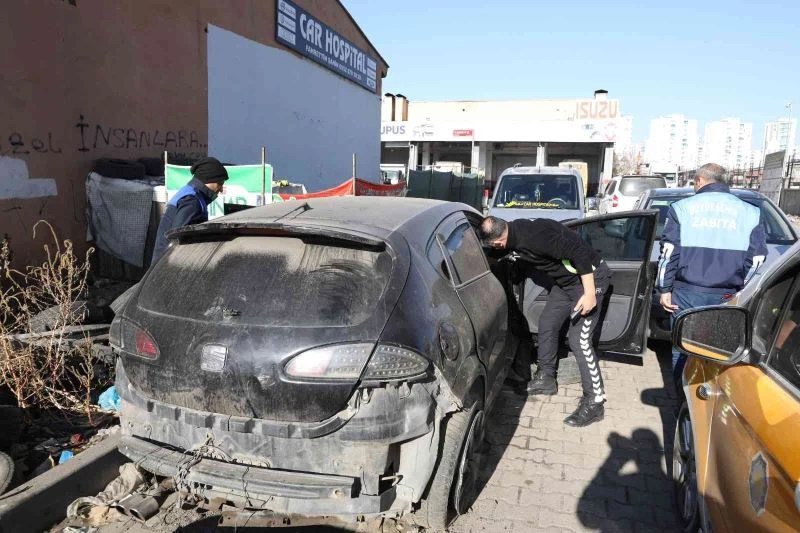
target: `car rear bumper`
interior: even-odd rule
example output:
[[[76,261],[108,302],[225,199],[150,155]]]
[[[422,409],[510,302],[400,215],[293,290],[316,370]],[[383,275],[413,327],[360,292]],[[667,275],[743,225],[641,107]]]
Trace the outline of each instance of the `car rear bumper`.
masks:
[[[391,487],[377,496],[358,494],[358,479],[344,476],[278,470],[197,457],[191,454],[169,449],[136,437],[122,436],[119,448],[121,452],[145,470],[159,476],[174,477],[185,487],[201,487],[205,498],[222,498],[245,507],[254,508],[268,508],[275,512],[313,516],[344,515],[377,515],[390,510],[397,497],[396,487]]]
[[[206,498],[221,497],[239,507],[307,516],[375,516],[408,511],[422,497],[434,468],[438,452],[440,419],[459,406],[441,378],[404,387],[386,386],[369,391],[357,390],[347,407],[330,419],[314,423],[296,423],[234,417],[165,404],[143,397],[126,378],[122,365],[117,369],[117,388],[121,397],[122,453],[148,471],[161,476],[185,476],[185,490]]]

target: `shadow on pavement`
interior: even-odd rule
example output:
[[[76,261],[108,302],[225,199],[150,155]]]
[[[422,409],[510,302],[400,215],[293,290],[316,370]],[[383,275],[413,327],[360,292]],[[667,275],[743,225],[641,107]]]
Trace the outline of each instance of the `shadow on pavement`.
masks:
[[[633,531],[641,525],[648,525],[660,531],[675,531],[676,523],[672,502],[671,482],[661,467],[661,461],[656,458],[664,454],[659,438],[652,430],[639,428],[633,431],[630,439],[614,431],[608,436],[608,443],[612,451],[582,494],[577,509],[578,518],[585,527],[596,529],[604,533],[620,533]]]
[[[663,441],[653,430],[645,428],[635,429],[629,438],[617,432],[610,433],[607,439],[611,452],[582,494],[578,504],[577,513],[582,524],[588,528],[593,528],[605,533],[618,533],[634,531],[643,526],[648,526],[655,531],[677,531],[677,518],[674,505],[673,485],[670,475],[672,445],[676,421],[676,395],[672,382],[671,359],[671,345],[667,343],[654,343],[648,346],[656,354],[664,386],[643,390],[641,394],[641,403],[657,408],[661,418]]]

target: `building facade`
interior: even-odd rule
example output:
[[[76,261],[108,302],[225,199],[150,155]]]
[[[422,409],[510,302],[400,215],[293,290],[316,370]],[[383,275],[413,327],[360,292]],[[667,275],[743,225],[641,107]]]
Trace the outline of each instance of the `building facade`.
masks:
[[[381,164],[403,165],[408,169],[430,168],[445,162],[448,168],[459,165],[469,172],[484,173],[488,182],[495,183],[502,171],[519,163],[524,166],[555,166],[566,161],[582,161],[588,165],[589,194],[594,194],[602,177],[611,178],[615,144],[621,136],[630,147],[630,117],[622,117],[619,100],[608,98],[607,91],[596,91],[593,98],[564,100],[410,102],[403,95],[385,95],[384,100],[381,135],[382,147]]]
[[[698,164],[717,163],[729,170],[745,168],[749,168],[751,162],[752,144],[752,123],[746,123],[737,118],[726,118],[721,120],[706,123],[701,154]]]
[[[683,168],[696,168],[699,151],[698,124],[697,120],[687,118],[680,114],[673,114],[651,120],[649,137],[646,143],[646,159],[651,163],[656,162],[677,165]]]
[[[381,81],[389,68],[339,0],[270,0],[243,2],[145,0],[121,3],[98,0],[4,2],[3,19],[10,22],[0,34],[0,118],[0,237],[8,235],[19,263],[37,257],[42,245],[31,242],[32,226],[40,219],[51,221],[61,238],[69,238],[82,248],[86,233],[84,180],[96,159],[106,157],[125,159],[162,156],[164,151],[186,160],[210,154],[228,163],[260,163],[260,147],[265,146],[276,177],[305,183],[309,190],[337,184],[350,177],[353,153],[365,168],[378,168]]]
[[[790,154],[796,145],[797,135],[797,118],[785,118],[770,122],[765,125],[764,136],[764,153],[767,154],[783,150],[787,150]]]

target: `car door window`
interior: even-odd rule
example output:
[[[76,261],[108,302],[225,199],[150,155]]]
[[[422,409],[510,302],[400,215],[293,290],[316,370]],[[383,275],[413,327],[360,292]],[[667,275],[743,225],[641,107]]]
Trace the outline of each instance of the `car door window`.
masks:
[[[754,318],[753,326],[754,326],[752,345],[754,350],[762,355],[766,355],[771,345],[777,331],[777,325],[786,300],[787,300],[794,277],[789,276],[779,281],[765,291]]]
[[[488,266],[483,251],[472,227],[467,223],[462,223],[445,240],[444,245],[454,268],[458,283],[462,284],[488,272]]]
[[[644,255],[644,251],[649,246],[650,232],[650,224],[646,218],[637,216],[618,217],[611,220],[607,219],[583,223],[577,228],[579,235],[607,261],[640,261]]]
[[[439,243],[434,240],[428,247],[427,256],[430,262],[441,276],[449,280],[450,280],[450,274],[443,254]]]
[[[766,365],[775,371],[796,389],[800,391],[800,291],[796,288],[784,313],[776,332],[774,345]]]

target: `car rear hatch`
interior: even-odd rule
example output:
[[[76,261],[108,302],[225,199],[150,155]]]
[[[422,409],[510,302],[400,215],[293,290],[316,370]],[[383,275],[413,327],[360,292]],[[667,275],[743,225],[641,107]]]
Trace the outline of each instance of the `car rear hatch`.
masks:
[[[112,341],[121,351],[125,374],[133,387],[153,400],[206,412],[261,419],[309,422],[324,420],[344,409],[399,297],[408,272],[407,252],[397,251],[381,239],[324,228],[260,227],[212,226],[180,234],[181,244],[173,247],[148,273],[139,291],[112,326]],[[394,244],[406,247],[404,240]]]

